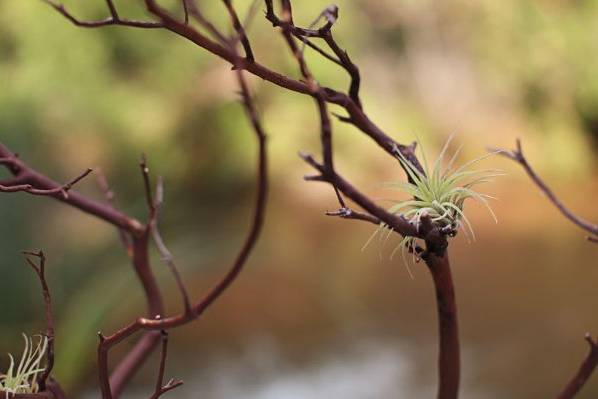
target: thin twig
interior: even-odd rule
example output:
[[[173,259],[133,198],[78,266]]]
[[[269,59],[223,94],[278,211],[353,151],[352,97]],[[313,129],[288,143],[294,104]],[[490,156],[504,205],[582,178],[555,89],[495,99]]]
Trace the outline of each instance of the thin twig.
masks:
[[[404,218],[390,213],[376,204],[365,195],[360,192],[353,186],[337,173],[329,173],[323,164],[317,162],[311,154],[300,153],[302,159],[318,171],[320,174],[312,176],[306,176],[305,179],[309,181],[321,181],[329,183],[336,187],[347,197],[357,204],[372,216],[383,222],[399,234],[406,236],[420,237],[421,233],[417,231],[416,227]]]
[[[153,331],[170,329],[191,322],[203,314],[227,289],[236,279],[242,270],[256,243],[262,229],[265,213],[268,188],[267,165],[266,137],[258,118],[256,109],[249,93],[248,88],[241,71],[237,71],[238,78],[245,107],[257,138],[259,146],[258,157],[257,195],[253,218],[248,235],[229,271],[223,276],[204,298],[194,304],[191,313],[187,312],[167,318],[158,317],[152,318],[140,318],[110,336],[100,335],[100,343],[98,349],[103,397],[108,399],[113,397],[110,391],[110,384],[105,377],[108,368],[107,357],[109,350],[116,345],[140,330]],[[130,371],[126,369],[121,372]]]
[[[32,168],[26,164],[0,142],[0,158],[11,161],[9,164],[4,163],[15,178],[15,181],[24,182],[30,185],[46,192],[51,191],[59,193],[52,197],[75,207],[86,213],[97,216],[107,222],[125,230],[132,234],[137,234],[143,231],[143,227],[141,223],[135,219],[130,217],[108,205],[85,197],[74,191],[69,191],[68,196],[58,195],[66,187],[50,179]],[[71,184],[70,190],[74,184]]]
[[[248,38],[246,34],[245,30],[240,21],[231,0],[223,0],[228,12],[233,26],[239,38],[244,49],[246,58],[249,62],[253,63],[255,61],[253,52]]]
[[[46,322],[46,327],[45,336],[47,337],[48,343],[46,354],[46,358],[47,364],[40,376],[38,378],[39,389],[43,392],[46,388],[46,383],[51,373],[54,366],[54,341],[55,337],[54,320],[50,290],[46,281],[45,272],[46,258],[42,250],[38,251],[23,251],[22,253],[25,257],[26,262],[30,265],[37,275],[41,285],[44,302]],[[37,258],[38,262],[37,264],[31,257]]]
[[[119,25],[140,28],[150,29],[163,28],[163,24],[151,21],[141,21],[125,19],[120,18],[117,13],[112,1],[108,0],[107,1],[111,14],[111,16],[104,19],[93,21],[88,21],[80,20],[77,18],[66,9],[63,4],[50,0],[42,0],[48,4],[72,23],[78,27],[91,28],[95,28],[114,25]]]
[[[536,173],[531,166],[523,154],[521,142],[518,138],[516,144],[516,149],[511,151],[502,149],[489,149],[520,164],[534,183],[549,200],[566,218],[579,227],[594,236],[598,235],[598,225],[590,222],[578,216],[569,209],[565,205]],[[592,242],[596,242],[596,239],[588,239]]]
[[[196,21],[196,22],[210,33],[214,39],[218,41],[220,45],[227,45],[228,40],[224,34],[223,34],[203,15],[195,1],[187,1],[187,6],[188,12]]]
[[[189,0],[182,0],[183,11],[184,15],[184,23],[187,24],[189,23],[189,17],[188,2]],[[191,0],[192,1],[194,0]]]
[[[163,394],[180,386],[183,384],[183,380],[177,380],[171,379],[165,384],[163,383],[165,370],[165,366],[167,357],[168,335],[166,331],[162,330],[161,332],[162,340],[161,339],[162,345],[158,375],[154,392],[150,397],[150,399],[157,399],[163,395]]]
[[[149,168],[147,164],[147,160],[145,154],[142,154],[139,164],[141,171],[142,176],[144,185],[144,189],[146,201],[149,212],[149,217],[150,221],[154,220],[156,216],[156,205],[153,200],[151,184],[149,173]]]
[[[106,177],[101,168],[95,168],[95,174],[98,184],[98,185],[104,194],[106,201],[106,203],[114,209],[116,209],[115,202],[115,196],[114,192],[111,188]],[[129,257],[131,257],[133,251],[130,237],[125,230],[120,227],[117,227],[119,234],[120,239]]]
[[[0,185],[0,192],[12,193],[13,192],[24,192],[35,195],[44,196],[51,196],[59,194],[66,200],[70,199],[69,198],[69,190],[80,181],[90,174],[94,170],[89,168],[72,180],[58,187],[50,189],[43,189],[37,188],[32,184],[24,184],[9,186]]]
[[[154,206],[156,210],[155,218],[151,221],[150,225],[152,237],[158,251],[162,260],[169,268],[174,277],[183,299],[184,309],[185,313],[191,313],[192,311],[188,292],[181,275],[174,261],[174,257],[165,244],[159,231],[158,225],[158,221],[161,207],[163,203],[163,181],[159,176],[156,188],[156,192]]]
[[[381,223],[380,219],[377,218],[366,213],[358,212],[346,207],[344,207],[336,211],[327,211],[326,214],[328,216],[335,216],[340,217],[346,219],[350,219],[366,221],[372,223],[376,225],[380,225]]]

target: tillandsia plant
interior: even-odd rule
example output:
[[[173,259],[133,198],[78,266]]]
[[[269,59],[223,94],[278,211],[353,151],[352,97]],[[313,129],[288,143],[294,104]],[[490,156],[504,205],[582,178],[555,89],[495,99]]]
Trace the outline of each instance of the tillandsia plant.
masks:
[[[491,181],[495,177],[503,175],[502,171],[491,169],[470,170],[472,166],[478,162],[492,155],[492,153],[476,158],[458,167],[453,167],[461,147],[452,155],[447,164],[443,167],[443,162],[453,136],[450,136],[431,168],[420,144],[421,152],[424,165],[422,171],[400,153],[398,159],[409,177],[409,182],[388,182],[385,186],[409,194],[412,198],[404,200],[391,200],[394,204],[387,210],[395,215],[399,215],[407,219],[419,229],[422,217],[429,217],[431,221],[446,231],[450,236],[454,236],[458,230],[462,229],[468,240],[475,239],[475,234],[471,224],[465,214],[464,207],[466,199],[472,199],[483,204],[497,223],[497,219],[487,200],[494,197],[474,191],[474,186]],[[406,236],[399,243],[392,252],[391,259],[400,248],[406,265],[405,251],[410,251],[417,262],[417,237]],[[388,225],[382,223],[366,243],[364,248],[378,235],[381,241],[386,241],[390,236],[392,232]]]
[[[23,334],[25,342],[25,347],[18,365],[15,370],[15,364],[14,357],[10,354],[8,354],[10,361],[9,366],[5,374],[0,374],[0,390],[4,391],[7,399],[11,395],[23,393],[31,394],[39,392],[39,386],[37,382],[38,375],[43,372],[45,368],[41,364],[48,347],[48,337],[39,335],[37,343],[34,343],[34,339]]]

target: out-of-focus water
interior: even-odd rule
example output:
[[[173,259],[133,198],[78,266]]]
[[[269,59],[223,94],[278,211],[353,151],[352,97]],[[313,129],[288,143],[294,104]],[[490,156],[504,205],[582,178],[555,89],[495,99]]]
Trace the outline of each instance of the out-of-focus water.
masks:
[[[394,398],[433,398],[436,389],[433,384],[421,384],[421,377],[412,359],[418,348],[408,348],[399,343],[385,340],[362,340],[345,345],[332,352],[321,354],[303,367],[298,367],[269,341],[262,338],[248,346],[239,356],[219,358],[201,366],[191,366],[195,360],[187,359],[190,367],[175,371],[185,382],[185,388],[171,395],[178,398],[196,398],[211,399],[234,398],[257,399],[321,399],[336,398],[359,399]],[[476,388],[470,385],[467,374],[464,378],[464,399],[489,399],[500,397],[490,394],[474,393]],[[129,397],[134,398],[146,398],[148,387],[133,389]]]

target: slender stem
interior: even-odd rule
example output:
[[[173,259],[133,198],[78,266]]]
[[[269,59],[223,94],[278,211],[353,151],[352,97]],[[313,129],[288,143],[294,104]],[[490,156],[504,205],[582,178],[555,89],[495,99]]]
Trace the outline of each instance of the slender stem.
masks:
[[[585,384],[596,368],[598,364],[598,339],[593,339],[589,333],[584,336],[589,345],[589,350],[587,355],[583,362],[576,373],[563,390],[557,397],[557,399],[570,399],[576,396],[577,394]]]
[[[578,216],[567,207],[556,195],[533,169],[525,157],[522,150],[521,142],[518,138],[516,142],[516,149],[512,151],[504,150],[494,150],[500,154],[520,164],[533,182],[560,212],[565,217],[580,228],[593,235],[598,235],[598,224],[592,223]],[[591,237],[589,241],[594,241]]]
[[[142,224],[138,221],[126,215],[106,204],[88,198],[72,190],[69,191],[69,195],[65,198],[60,190],[64,185],[58,183],[41,174],[28,166],[18,158],[6,147],[0,142],[0,158],[7,158],[12,161],[8,169],[14,176],[40,190],[54,190],[49,196],[75,207],[86,213],[99,217],[107,222],[125,230],[131,233],[137,233],[143,230]]]
[[[447,250],[441,258],[433,253],[428,254],[425,260],[432,275],[435,288],[438,317],[439,333],[439,346],[438,369],[439,381],[437,399],[455,399],[458,397],[460,374],[460,350],[456,301],[449,260]]]
[[[23,253],[28,264],[33,268],[37,275],[41,285],[45,308],[46,323],[47,325],[45,334],[48,340],[48,345],[46,355],[47,364],[42,373],[37,380],[41,391],[46,390],[46,383],[54,367],[54,341],[55,335],[54,324],[54,320],[50,290],[46,278],[45,273],[46,257],[42,251],[35,252],[31,251],[24,251]],[[30,257],[34,257],[38,259],[37,265]]]

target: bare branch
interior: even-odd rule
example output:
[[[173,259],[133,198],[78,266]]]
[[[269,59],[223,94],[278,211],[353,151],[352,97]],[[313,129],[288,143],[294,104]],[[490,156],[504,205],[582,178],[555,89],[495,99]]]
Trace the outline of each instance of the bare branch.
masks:
[[[316,169],[321,174],[314,177],[307,177],[306,180],[311,180],[324,181],[334,185],[346,196],[365,210],[370,214],[386,224],[395,231],[404,236],[409,236],[420,237],[421,234],[418,232],[414,225],[410,223],[405,219],[390,213],[377,205],[370,199],[359,191],[343,178],[335,172],[333,173],[328,173],[324,165],[318,163],[310,154],[300,154],[303,160]]]
[[[255,61],[252,49],[248,38],[246,34],[245,30],[240,21],[231,0],[223,0],[223,1],[231,19],[232,24],[239,38],[244,49],[247,61],[251,63]]]
[[[112,209],[116,209],[115,202],[115,195],[110,186],[106,177],[101,168],[96,168],[96,172],[95,174],[98,184],[104,195],[106,199],[106,202]],[[121,241],[126,251],[128,256],[131,257],[133,252],[131,240],[129,236],[125,230],[117,226],[117,227]]]
[[[557,399],[570,399],[576,396],[577,394],[586,383],[594,371],[598,363],[598,338],[594,339],[589,333],[586,332],[585,339],[589,345],[589,352],[577,372],[569,382],[562,392],[557,397]]]
[[[185,313],[191,313],[192,311],[188,291],[183,281],[182,277],[175,264],[173,256],[165,244],[159,231],[158,224],[158,218],[161,206],[163,202],[163,181],[159,176],[156,188],[155,205],[156,215],[150,224],[152,237],[158,251],[162,260],[169,268],[174,277],[182,296]]]
[[[246,58],[239,56],[234,45],[220,34],[193,6],[193,2],[186,3],[190,15],[216,39],[213,41],[185,22],[180,20],[158,5],[157,0],[144,0],[148,11],[161,21],[161,26],[183,37],[232,64],[237,71],[246,110],[259,140],[258,191],[253,220],[248,236],[230,269],[206,296],[191,307],[193,312],[165,318],[160,317],[154,310],[160,307],[159,296],[153,295],[151,289],[153,278],[149,272],[147,258],[147,225],[134,240],[134,264],[148,296],[149,316],[137,320],[108,337],[102,337],[98,348],[100,368],[100,376],[104,398],[111,398],[113,393],[117,393],[127,379],[134,367],[140,363],[154,339],[155,331],[174,327],[187,323],[201,315],[237,278],[254,246],[262,226],[267,189],[265,138],[241,71],[245,70],[286,89],[310,95],[316,102],[320,114],[323,164],[319,164],[310,155],[303,158],[320,173],[308,179],[328,182],[334,188],[342,210],[346,208],[341,192],[369,213],[360,219],[374,222],[383,222],[397,232],[426,239],[426,243],[433,242],[428,236],[424,237],[408,221],[381,208],[336,173],[333,164],[331,123],[328,115],[327,102],[344,107],[348,115],[343,121],[351,123],[370,137],[388,153],[394,157],[401,154],[417,167],[422,169],[414,153],[414,147],[400,144],[387,135],[371,121],[363,111],[358,95],[360,82],[359,72],[348,56],[333,39],[331,29],[338,16],[338,7],[329,7],[319,16],[327,21],[320,29],[305,29],[296,27],[293,22],[291,0],[281,0],[282,18],[275,17],[272,0],[266,0],[266,18],[281,28],[283,35],[299,66],[303,80],[291,79],[254,61],[247,38],[235,23],[233,13],[229,10],[238,38],[246,48]],[[295,38],[313,48],[326,58],[343,66],[351,75],[351,85],[347,94],[319,85],[311,74],[303,57],[303,49],[296,45]],[[441,363],[441,398],[452,398],[457,393],[459,369],[458,344],[456,337],[456,310],[451,309],[451,320],[440,318],[441,331],[449,326],[451,333],[441,338],[441,359],[450,359]],[[141,330],[150,331],[139,342],[134,352],[135,361],[124,360],[113,375],[121,379],[120,385],[112,384],[114,378],[107,379],[107,357],[109,349]],[[437,255],[433,250],[426,259],[434,277],[450,275],[447,252]],[[308,38],[323,38],[337,57],[332,56],[310,42]],[[452,282],[449,287],[437,285],[443,298],[451,298]],[[447,371],[447,366],[456,367],[454,371]],[[439,300],[439,315],[443,305]],[[358,220],[360,213],[353,213]],[[457,376],[455,381],[446,381]]]
[[[380,225],[381,223],[380,219],[365,213],[358,212],[346,207],[343,207],[336,211],[327,211],[326,214],[328,216],[335,216],[340,217],[346,219],[350,219],[366,221],[372,223],[376,225]]]
[[[189,18],[188,1],[190,0],[182,0],[183,11],[184,15],[184,23],[187,24],[189,23]]]
[[[119,16],[116,8],[112,0],[106,0],[107,6],[113,19],[118,20],[119,18]]]
[[[490,151],[495,151],[499,154],[504,156],[520,164],[534,183],[549,200],[566,218],[579,227],[594,236],[598,235],[598,225],[590,222],[578,216],[569,209],[563,203],[535,172],[525,157],[522,150],[521,142],[518,138],[516,144],[516,149],[512,151],[500,149]],[[595,242],[595,239],[590,239],[591,242]]]
[[[107,4],[110,10],[111,16],[101,20],[89,21],[80,20],[77,18],[66,9],[63,4],[50,0],[42,0],[51,6],[59,13],[75,25],[79,27],[90,28],[95,28],[114,25],[119,25],[140,28],[152,29],[159,28],[163,28],[162,24],[158,22],[123,19],[119,17],[115,7],[111,0],[107,0]]]
[[[257,196],[253,219],[248,235],[231,268],[213,288],[209,291],[207,295],[192,307],[192,311],[168,318],[163,318],[152,309],[161,308],[161,302],[151,303],[161,298],[146,290],[150,312],[156,317],[148,318],[140,318],[110,336],[104,336],[100,334],[100,341],[98,347],[98,354],[99,372],[103,398],[110,399],[117,395],[136,369],[144,360],[155,343],[155,335],[153,331],[167,329],[185,324],[199,317],[215,300],[219,298],[236,279],[242,270],[256,243],[263,226],[268,188],[267,169],[266,137],[258,118],[257,113],[241,71],[237,72],[245,107],[257,137],[259,146],[258,161]],[[108,353],[111,348],[141,330],[149,330],[136,347],[114,372],[112,377],[108,380]],[[147,265],[147,244],[147,239],[143,236],[134,240],[134,262],[137,270],[139,266]],[[145,268],[143,273],[138,272],[138,276],[144,283],[144,288],[156,283],[152,276],[148,278],[148,272]],[[166,386],[166,391],[180,385],[174,381]],[[139,259],[135,257],[135,253],[139,255]]]
[[[165,370],[165,366],[167,355],[168,339],[168,335],[166,331],[162,330],[161,332],[162,338],[162,347],[160,360],[159,369],[157,380],[154,392],[149,399],[157,399],[163,395],[163,394],[180,386],[183,384],[183,380],[177,380],[171,379],[165,384],[163,383]]]
[[[75,207],[86,213],[97,216],[105,221],[125,230],[132,234],[137,234],[143,230],[142,224],[136,220],[107,205],[85,197],[72,190],[73,181],[68,188],[68,194],[66,197],[61,193],[65,190],[66,186],[57,183],[28,166],[0,142],[0,158],[5,160],[3,163],[15,177],[16,181],[22,182],[30,185],[37,190],[41,190],[47,193],[52,191],[56,194],[45,194]]]
[[[13,192],[24,192],[29,193],[34,195],[45,196],[52,196],[58,194],[62,195],[65,200],[69,200],[69,196],[68,191],[76,184],[91,173],[93,170],[89,168],[78,176],[69,182],[59,187],[54,188],[50,189],[40,189],[35,187],[31,184],[24,184],[9,186],[0,185],[0,192],[12,193]]]
[[[147,205],[149,212],[149,218],[150,222],[154,220],[156,216],[156,207],[152,195],[152,191],[149,173],[149,169],[147,165],[147,162],[145,154],[142,154],[139,164],[141,171],[143,179],[145,195]]]
[[[186,3],[188,12],[199,24],[201,26],[209,32],[212,36],[215,39],[222,45],[227,45],[228,39],[207,19],[205,17],[197,5],[196,2],[187,0]]]
[[[45,369],[38,378],[38,383],[41,391],[46,390],[46,383],[51,373],[54,366],[54,338],[55,340],[54,319],[50,292],[45,275],[45,270],[46,258],[42,250],[38,251],[22,251],[26,261],[36,273],[39,279],[41,286],[44,300],[46,323],[46,327],[45,336],[47,337],[48,343],[46,354],[46,359],[47,363]],[[39,261],[37,263],[31,258],[35,258]]]

